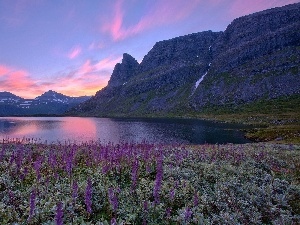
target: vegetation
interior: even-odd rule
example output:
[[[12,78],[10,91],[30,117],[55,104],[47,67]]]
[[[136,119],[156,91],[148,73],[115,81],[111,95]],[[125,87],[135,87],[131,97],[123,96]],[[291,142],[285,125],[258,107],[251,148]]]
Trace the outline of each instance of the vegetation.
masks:
[[[246,131],[246,137],[256,141],[274,141],[282,143],[300,143],[300,94],[287,97],[282,97],[275,99],[266,99],[257,101],[252,103],[235,105],[236,106],[231,105],[220,107],[208,107],[204,109],[199,113],[191,113],[187,116],[230,122],[249,124],[254,125],[256,128]]]
[[[21,143],[4,141],[0,146],[0,224],[7,224],[300,224],[300,145],[255,144],[233,145],[165,146],[146,143],[135,144],[123,143],[119,144],[90,142],[78,145],[67,143],[61,144]]]

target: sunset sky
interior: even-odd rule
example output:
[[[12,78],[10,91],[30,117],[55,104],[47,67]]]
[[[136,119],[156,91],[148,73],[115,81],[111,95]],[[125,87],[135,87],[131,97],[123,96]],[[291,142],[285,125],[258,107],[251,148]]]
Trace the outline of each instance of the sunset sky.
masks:
[[[128,53],[141,62],[143,58],[156,42],[191,33],[209,30],[216,31],[224,31],[229,23],[235,18],[266,9],[298,2],[299,0],[254,0],[250,1],[240,0],[87,0],[0,0],[0,91],[8,91],[25,98],[33,98],[51,89],[70,96],[93,95],[97,91],[106,86],[115,64],[121,61],[122,53]]]

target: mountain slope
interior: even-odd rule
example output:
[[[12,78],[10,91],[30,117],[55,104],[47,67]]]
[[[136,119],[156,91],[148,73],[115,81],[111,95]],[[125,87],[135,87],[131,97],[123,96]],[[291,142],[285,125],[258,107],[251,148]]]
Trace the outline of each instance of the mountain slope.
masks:
[[[56,115],[62,114],[67,110],[88,99],[91,98],[87,96],[79,97],[69,97],[51,90],[46,92],[39,96],[34,99],[24,99],[13,94],[9,92],[0,92],[0,116],[10,116],[14,115],[21,116],[35,115],[40,114],[46,115],[53,114],[58,114]]]
[[[216,105],[237,104],[254,101],[263,98],[270,99],[282,96],[300,93],[299,85],[300,81],[299,71],[300,59],[300,4],[294,4],[279,8],[271,9],[236,19],[231,23],[213,46],[214,59],[207,75],[197,90],[192,101],[193,105],[197,110],[206,105]]]
[[[133,58],[125,53],[122,63],[116,66],[107,87],[97,92],[94,97],[69,111],[68,114],[95,116],[151,116],[182,115],[200,112],[209,107],[222,106],[235,106],[264,99],[274,99],[279,97],[296,95],[300,93],[300,74],[299,70],[300,60],[300,3],[271,9],[238,18],[231,23],[224,32],[215,32],[209,31],[192,34],[156,43],[138,66]],[[125,63],[129,58],[132,64]]]
[[[129,76],[126,72],[118,76],[128,79],[124,79],[115,86],[116,82],[112,82],[120,66],[127,67],[124,63],[125,57],[123,56],[122,63],[115,66],[111,79],[106,87],[96,93],[97,94],[85,103],[80,105],[69,112],[69,114],[78,113],[82,115],[111,116],[134,115],[138,116],[144,114],[145,112],[149,113],[170,112],[181,107],[186,104],[189,96],[193,91],[195,83],[204,71],[206,71],[211,60],[211,54],[210,47],[215,40],[219,37],[220,32],[207,31],[175,38],[157,43],[155,45],[144,58],[140,65],[135,65],[135,71]]]

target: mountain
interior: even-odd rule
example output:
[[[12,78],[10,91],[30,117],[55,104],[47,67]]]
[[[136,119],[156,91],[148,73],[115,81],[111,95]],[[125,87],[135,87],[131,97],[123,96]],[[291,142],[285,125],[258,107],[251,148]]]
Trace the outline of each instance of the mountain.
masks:
[[[247,16],[242,17],[234,20],[220,36],[216,42],[212,47],[214,58],[212,62],[211,67],[201,85],[197,90],[192,100],[194,106],[198,109],[206,105],[216,105],[237,104],[250,102],[264,98],[271,99],[300,93],[300,78],[299,74],[300,56],[300,3],[278,8],[270,9]]]
[[[40,115],[38,114],[44,115],[57,114],[55,115],[63,114],[67,110],[91,98],[87,96],[77,97],[69,97],[51,90],[39,96],[34,99],[25,99],[17,96],[9,92],[0,92],[0,116],[9,116],[16,115],[20,116],[31,115]]]
[[[120,116],[127,115],[143,115],[144,113],[167,112],[181,107],[187,103],[187,99],[191,93],[200,74],[207,70],[208,65],[211,60],[211,54],[210,47],[217,39],[221,33],[219,32],[206,31],[156,43],[155,45],[144,58],[139,65],[134,58],[124,53],[122,63],[116,65],[113,71],[111,78],[106,87],[99,91],[89,100],[85,103],[80,105],[69,112],[71,114],[106,116],[116,115]],[[115,81],[118,76],[120,82]]]
[[[139,65],[131,55],[124,54],[122,62],[116,65],[107,86],[98,92],[89,100],[75,107],[68,112],[69,115],[110,116],[144,116],[183,115],[189,112],[197,113],[208,107],[235,106],[263,100],[269,100],[287,96],[300,95],[300,74],[299,70],[300,60],[300,3],[297,3],[278,8],[274,8],[235,19],[223,32],[216,32],[208,31],[191,34],[163,41],[157,42],[144,58]]]

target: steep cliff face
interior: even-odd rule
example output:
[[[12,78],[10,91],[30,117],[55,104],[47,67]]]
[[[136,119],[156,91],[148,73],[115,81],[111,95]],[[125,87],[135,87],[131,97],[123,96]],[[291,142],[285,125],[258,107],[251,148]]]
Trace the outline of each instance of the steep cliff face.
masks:
[[[139,66],[132,57],[124,53],[122,63],[115,66],[113,73],[107,87],[97,92],[95,96],[85,103],[80,105],[72,111],[82,114],[104,116],[109,116],[134,115],[139,116],[146,113],[170,112],[184,105],[188,102],[188,98],[194,89],[195,83],[208,68],[209,63],[212,59],[210,48],[212,44],[219,36],[221,32],[206,31],[206,32],[197,33],[158,42],[154,46],[144,58]],[[131,63],[124,63],[129,61]]]
[[[139,65],[129,54],[124,54],[122,63],[116,65],[107,87],[97,92],[93,98],[69,112],[71,114],[102,116],[136,116],[173,114],[174,115],[190,111],[201,111],[204,107],[226,105],[236,105],[255,101],[261,99],[269,99],[296,94],[300,94],[300,69],[300,3],[299,3],[256,13],[236,19],[230,24],[224,32],[215,32],[209,31],[192,34],[156,43]]]
[[[117,87],[122,85],[128,81],[135,73],[137,68],[139,65],[137,61],[130,55],[126,53],[124,53],[123,56],[122,63],[118,63],[116,64],[108,84],[109,87]]]
[[[285,95],[290,95],[300,92],[299,84],[300,82],[299,70],[300,60],[300,4],[294,4],[283,7],[271,9],[236,19],[229,25],[213,46],[212,49],[214,59],[206,77],[198,88],[191,101],[194,107],[198,109],[207,105],[213,105],[236,104],[253,101],[262,98],[270,99]]]

